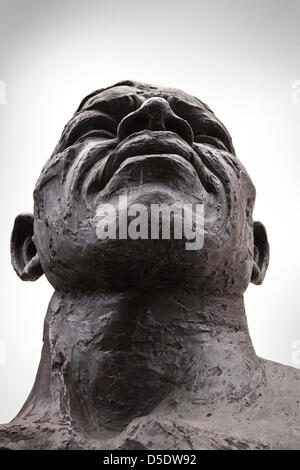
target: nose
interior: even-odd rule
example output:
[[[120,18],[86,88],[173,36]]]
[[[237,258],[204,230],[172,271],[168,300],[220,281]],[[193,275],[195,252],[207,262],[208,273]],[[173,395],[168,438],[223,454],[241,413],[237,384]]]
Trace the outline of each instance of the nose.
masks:
[[[159,131],[170,131],[174,132],[191,145],[193,144],[194,138],[193,132],[188,122],[176,115],[171,108],[169,104],[165,99],[156,97],[158,98],[149,98],[142,104],[140,108],[124,117],[118,127],[118,137],[120,141],[133,134],[144,130]]]

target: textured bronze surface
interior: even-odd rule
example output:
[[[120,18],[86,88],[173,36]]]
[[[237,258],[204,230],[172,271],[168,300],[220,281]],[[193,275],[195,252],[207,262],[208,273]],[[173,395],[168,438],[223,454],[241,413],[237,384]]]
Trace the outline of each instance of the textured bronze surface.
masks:
[[[10,423],[0,427],[0,449],[233,449],[300,448],[300,370],[262,359],[255,354],[249,334],[244,308],[243,295],[250,281],[261,285],[268,265],[269,247],[264,226],[252,220],[255,188],[246,170],[236,156],[228,131],[205,104],[181,91],[128,81],[93,93],[84,99],[74,116],[66,126],[60,140],[37,182],[34,194],[34,215],[24,214],[17,217],[12,236],[12,264],[22,280],[35,280],[44,273],[55,290],[46,315],[42,356],[34,387],[18,416]],[[134,200],[145,204],[178,202],[182,204],[202,203],[205,207],[205,232],[203,249],[194,251],[185,250],[183,240],[101,240],[97,238],[94,224],[97,207],[102,203],[116,204],[116,197],[129,193]]]

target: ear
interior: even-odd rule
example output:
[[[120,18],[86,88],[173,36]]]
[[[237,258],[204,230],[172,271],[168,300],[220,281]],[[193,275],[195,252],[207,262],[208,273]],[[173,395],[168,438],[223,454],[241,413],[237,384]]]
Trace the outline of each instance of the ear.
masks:
[[[40,261],[34,242],[34,230],[33,225],[34,219],[32,214],[22,214],[16,217],[11,238],[11,258],[12,264],[18,276],[25,281],[36,281],[43,273],[42,267]]]
[[[253,222],[254,246],[254,253],[253,266],[251,278],[251,282],[255,284],[260,285],[263,281],[268,267],[269,261],[269,245],[266,230],[263,224],[259,222]]]

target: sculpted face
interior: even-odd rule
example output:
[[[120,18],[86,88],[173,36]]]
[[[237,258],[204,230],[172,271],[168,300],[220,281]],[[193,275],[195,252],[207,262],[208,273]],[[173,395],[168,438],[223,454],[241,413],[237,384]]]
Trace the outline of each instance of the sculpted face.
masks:
[[[124,82],[104,90],[97,91],[86,98],[65,128],[56,149],[44,168],[35,188],[34,197],[35,202],[34,225],[26,239],[20,235],[20,228],[24,228],[24,219],[17,219],[12,240],[14,267],[23,279],[37,278],[43,271],[56,289],[61,290],[87,291],[117,288],[125,289],[180,285],[196,286],[205,293],[218,296],[242,294],[251,279],[257,283],[261,282],[266,270],[268,248],[264,229],[261,223],[253,226],[252,213],[255,197],[255,189],[245,169],[235,155],[230,136],[223,125],[206,105],[197,99],[177,89],[160,88],[133,82]],[[155,203],[204,204],[204,245],[201,250],[189,251],[184,248],[184,240],[99,240],[96,233],[97,207],[106,202],[116,206],[121,195],[127,195],[131,201],[149,205]],[[34,246],[30,241],[34,233]]]

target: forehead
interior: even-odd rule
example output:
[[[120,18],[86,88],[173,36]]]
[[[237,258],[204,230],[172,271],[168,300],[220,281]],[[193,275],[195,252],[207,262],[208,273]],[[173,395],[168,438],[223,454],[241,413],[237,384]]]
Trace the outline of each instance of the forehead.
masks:
[[[98,108],[102,105],[104,108],[109,105],[113,108],[126,105],[130,108],[134,106],[140,105],[147,99],[155,97],[160,97],[166,99],[171,104],[177,102],[195,108],[195,107],[203,111],[211,111],[205,104],[196,98],[178,89],[174,88],[155,87],[150,85],[137,84],[132,86],[124,85],[119,85],[97,92],[85,100],[78,110],[83,111]]]

